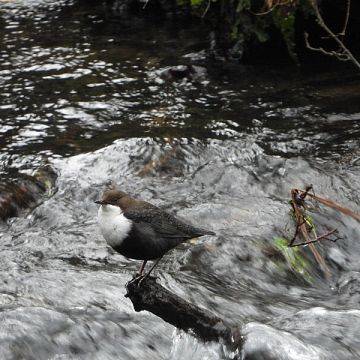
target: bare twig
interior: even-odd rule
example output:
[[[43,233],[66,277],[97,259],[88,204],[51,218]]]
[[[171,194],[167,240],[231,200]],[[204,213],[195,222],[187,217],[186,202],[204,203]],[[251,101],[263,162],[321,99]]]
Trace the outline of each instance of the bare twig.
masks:
[[[302,246],[310,244],[315,243],[321,240],[326,240],[333,241],[333,242],[337,241],[337,239],[333,240],[328,237],[333,234],[338,230],[336,229],[334,229],[322,235],[317,237],[316,239],[306,242],[304,242],[296,244],[289,244],[289,247],[293,247]]]
[[[330,271],[326,264],[324,259],[318,251],[312,241],[309,235],[306,225],[307,222],[304,216],[303,211],[301,207],[303,205],[298,205],[298,201],[297,196],[299,193],[299,189],[292,189],[291,194],[292,199],[291,204],[293,208],[295,220],[300,232],[304,239],[306,244],[309,244],[310,249],[312,252],[316,260],[323,270],[326,278],[330,278]],[[306,194],[308,194],[312,186],[307,188]]]
[[[332,56],[337,58],[338,60],[343,61],[349,61],[350,59],[347,54],[340,53],[337,51],[332,51],[323,49],[325,48],[319,47],[314,47],[310,45],[308,37],[309,37],[309,35],[306,31],[304,35],[305,40],[305,44],[307,48],[313,51],[323,53],[321,54]]]
[[[334,209],[340,212],[357,220],[358,221],[360,221],[360,214],[356,213],[349,209],[338,204],[333,201],[308,193],[307,195],[326,206]],[[298,191],[302,192],[304,191],[300,190]]]
[[[203,19],[209,10],[211,4],[211,0],[208,0],[208,2],[205,10],[202,16]]]
[[[348,24],[350,14],[350,10],[351,0],[347,0],[346,11],[345,19],[342,31],[337,35],[345,36],[346,31]]]
[[[296,228],[295,233],[292,239],[288,245],[288,247],[293,247],[293,244],[297,237],[299,233],[300,227],[304,224],[306,223],[305,219],[301,224],[296,223]]]
[[[268,14],[273,11],[276,7],[281,6],[290,5],[294,3],[296,1],[292,0],[266,0],[265,2],[268,10],[258,13],[257,13],[250,11],[253,14],[257,16],[260,16]]]
[[[318,242],[321,240],[328,240],[334,242],[341,238],[339,236],[335,239],[328,238],[338,230],[334,229],[324,234],[317,236],[314,230],[315,239],[311,239],[308,230],[309,225],[313,227],[311,223],[306,218],[305,213],[306,209],[305,204],[305,198],[309,197],[326,206],[336,210],[359,221],[360,221],[360,214],[356,213],[351,210],[340,205],[332,201],[315,195],[315,193],[312,185],[306,187],[305,191],[298,189],[291,189],[291,203],[296,223],[296,230],[294,236],[287,246],[293,247],[309,245],[316,259],[321,265],[325,266],[324,260],[314,247],[314,243]],[[305,241],[300,243],[294,244],[295,241],[300,232]],[[324,267],[327,275],[328,267]],[[310,193],[311,189],[313,193]]]
[[[143,9],[145,9],[147,5],[150,0],[146,0],[144,4]]]
[[[326,24],[320,12],[318,5],[317,0],[308,0],[310,4],[314,10],[319,24],[328,34],[339,46],[342,52],[337,52],[337,55],[330,51],[328,52],[321,48],[318,48],[317,51],[328,55],[335,56],[339,59],[344,59],[345,54],[351,62],[352,61],[355,66],[360,70],[360,64],[356,58],[355,58],[351,52],[338,37],[334,33]],[[313,50],[316,48],[310,47],[308,41],[306,45],[309,49]],[[347,27],[348,20],[345,21]],[[347,9],[350,11],[350,8]]]

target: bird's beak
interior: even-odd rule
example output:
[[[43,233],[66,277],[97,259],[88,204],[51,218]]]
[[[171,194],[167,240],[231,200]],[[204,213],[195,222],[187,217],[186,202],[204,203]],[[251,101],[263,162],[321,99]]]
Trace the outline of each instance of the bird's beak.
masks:
[[[94,202],[97,204],[103,205],[107,205],[106,204],[105,202],[101,200],[98,200]]]

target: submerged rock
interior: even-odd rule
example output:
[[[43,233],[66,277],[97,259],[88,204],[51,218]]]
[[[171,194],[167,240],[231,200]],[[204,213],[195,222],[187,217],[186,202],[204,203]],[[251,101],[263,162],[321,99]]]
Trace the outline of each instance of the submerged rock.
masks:
[[[156,78],[168,81],[202,81],[206,79],[206,70],[204,67],[192,65],[179,65],[177,66],[170,66],[156,70],[152,75]]]
[[[40,203],[41,198],[45,195],[50,195],[53,191],[57,175],[53,169],[49,166],[40,167],[33,175],[30,175],[20,172],[16,169],[10,169],[10,171],[2,176],[0,183],[0,218],[3,220],[13,217],[17,217],[24,210],[33,208]]]
[[[341,276],[337,283],[337,287],[339,295],[342,301],[348,303],[353,303],[360,304],[360,272],[354,271],[349,271]]]

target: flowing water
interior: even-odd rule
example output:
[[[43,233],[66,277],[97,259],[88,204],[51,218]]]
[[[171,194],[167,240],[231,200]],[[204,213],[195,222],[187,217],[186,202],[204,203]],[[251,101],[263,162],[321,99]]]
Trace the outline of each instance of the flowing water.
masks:
[[[166,256],[156,273],[162,284],[185,299],[209,310],[242,330],[245,343],[238,356],[247,359],[360,359],[360,225],[355,220],[328,209],[315,209],[312,214],[319,234],[336,227],[341,238],[335,243],[326,241],[316,246],[325,260],[328,271],[320,268],[309,249],[297,250],[294,258],[276,250],[277,237],[292,238],[295,229],[289,214],[290,189],[313,184],[316,193],[359,212],[360,174],[359,136],[360,132],[360,84],[351,70],[301,72],[293,68],[246,67],[208,63],[200,51],[204,47],[206,36],[196,26],[183,30],[153,21],[118,18],[115,10],[101,6],[46,0],[1,1],[0,44],[1,77],[0,110],[1,172],[4,180],[13,169],[29,174],[43,164],[50,164],[57,174],[56,188],[33,211],[1,223],[0,264],[0,359],[225,359],[235,356],[221,344],[201,342],[146,312],[135,313],[129,300],[124,297],[124,286],[140,264],[116,254],[107,247],[98,230],[96,219],[97,206],[93,203],[109,181],[114,181],[125,191],[156,204],[198,225],[215,231],[217,236],[203,238],[193,245],[183,245]],[[161,76],[161,68],[192,62],[205,67],[208,73],[196,81],[168,81]]]

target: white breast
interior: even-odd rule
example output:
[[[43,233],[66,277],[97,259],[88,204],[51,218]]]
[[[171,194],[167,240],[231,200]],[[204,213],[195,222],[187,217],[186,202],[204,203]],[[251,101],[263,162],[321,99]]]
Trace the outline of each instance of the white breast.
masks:
[[[106,241],[111,247],[115,247],[120,246],[123,241],[128,235],[130,231],[132,226],[132,222],[124,216],[120,208],[116,206],[110,205],[101,205],[98,211],[98,220],[101,232]]]

